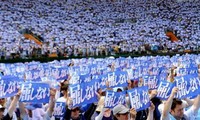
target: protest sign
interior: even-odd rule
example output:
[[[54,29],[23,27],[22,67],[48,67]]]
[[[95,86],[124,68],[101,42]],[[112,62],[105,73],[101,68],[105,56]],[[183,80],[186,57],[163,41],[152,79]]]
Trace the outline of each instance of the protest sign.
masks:
[[[69,86],[70,94],[70,96],[72,100],[72,107],[80,106],[82,105],[91,103],[99,101],[97,99],[97,95],[95,93],[95,81],[90,81],[92,82],[86,83],[77,84],[71,85]]]
[[[148,92],[148,88],[147,86],[143,86],[143,87],[134,88],[130,90],[127,90],[131,104],[131,107],[136,109],[136,111],[144,110],[150,106],[150,101]]]
[[[112,108],[119,104],[125,104],[126,101],[125,100],[126,92],[125,91],[121,92],[106,91],[106,96],[104,102],[104,107],[107,108]]]
[[[171,93],[172,89],[174,86],[175,85],[171,82],[169,82],[165,80],[161,80],[159,83],[157,90],[158,94],[157,92],[157,97],[163,100],[167,100]]]
[[[64,102],[56,102],[55,105],[54,109],[53,116],[55,116],[55,118],[63,118],[66,108],[66,103]]]
[[[20,97],[20,102],[30,102],[34,103],[36,102],[43,103],[47,103],[49,102],[50,94],[50,89],[49,84],[43,83],[39,83],[25,82],[27,83],[23,83],[21,89],[22,93]]]

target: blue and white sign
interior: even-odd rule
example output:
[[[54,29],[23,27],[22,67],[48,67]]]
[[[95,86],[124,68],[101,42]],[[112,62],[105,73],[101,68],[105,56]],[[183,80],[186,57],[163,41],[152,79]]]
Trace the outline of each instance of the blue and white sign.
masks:
[[[108,73],[108,77],[109,87],[124,87],[128,85],[127,80],[128,82],[128,73],[125,71],[114,71],[116,72],[112,72]]]
[[[136,88],[129,90],[127,90],[130,100],[131,104],[131,107],[136,109],[136,111],[144,110],[150,106],[150,101],[148,92],[148,88],[147,86],[143,86],[143,87]]]
[[[95,93],[95,81],[90,81],[92,82],[79,84],[70,85],[69,90],[70,88],[70,96],[72,100],[72,107],[82,106],[80,105],[82,105],[91,103],[99,101],[97,99],[97,95]]]
[[[126,101],[125,96],[126,95],[125,91],[121,92],[106,91],[106,96],[104,102],[104,107],[107,108],[112,108],[119,104],[125,104],[125,99]]]
[[[0,98],[5,98],[15,96],[18,91],[20,81],[21,83],[22,81],[22,80],[16,77],[10,76],[2,76],[0,80]]]
[[[40,103],[47,103],[49,102],[50,94],[50,88],[49,84],[43,83],[33,83],[29,82],[31,83],[26,82],[28,83],[23,83],[22,86],[22,93],[20,97],[20,102],[28,102],[37,103],[35,102]]]
[[[164,80],[160,81],[160,82],[157,89],[157,97],[163,100],[167,100],[170,95],[172,90],[174,86],[175,85],[171,82],[165,81],[167,80]]]
[[[157,89],[159,81],[158,77],[155,75],[145,75],[143,76],[144,86],[148,86],[150,90],[151,89]]]
[[[66,108],[66,103],[64,102],[56,102],[55,105],[54,109],[53,116],[55,116],[55,118],[63,118]]]

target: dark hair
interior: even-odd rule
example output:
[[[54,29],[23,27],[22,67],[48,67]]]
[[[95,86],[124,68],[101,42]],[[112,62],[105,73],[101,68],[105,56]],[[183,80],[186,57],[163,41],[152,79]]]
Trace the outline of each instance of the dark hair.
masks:
[[[101,94],[101,96],[106,96],[106,91],[103,91]]]
[[[0,111],[3,112],[4,112],[5,108],[0,108]]]
[[[66,90],[68,90],[68,84],[61,84],[61,91]]]
[[[122,92],[122,90],[123,89],[119,88],[118,87],[117,92]]]
[[[173,111],[176,107],[176,105],[182,105],[182,101],[180,99],[174,98],[172,104],[171,108]]]

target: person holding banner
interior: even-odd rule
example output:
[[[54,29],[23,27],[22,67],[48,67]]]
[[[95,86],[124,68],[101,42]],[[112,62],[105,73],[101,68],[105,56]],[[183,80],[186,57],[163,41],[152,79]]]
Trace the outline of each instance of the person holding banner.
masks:
[[[33,119],[32,120],[36,119],[43,120],[43,119],[46,120],[50,120],[54,110],[55,100],[55,95],[56,91],[53,89],[51,89],[50,92],[50,98],[48,107],[47,112],[43,113],[45,114],[41,116],[40,110],[37,110],[37,108],[41,108],[36,104],[33,104],[31,108],[30,106],[28,109],[28,107],[23,104],[25,103],[20,102],[19,105],[20,115],[21,113],[22,120],[29,120]]]
[[[181,100],[174,98],[177,93],[180,90],[176,87],[175,86],[172,90],[171,94],[165,104],[164,103],[164,108],[162,112],[161,119],[162,120],[195,120],[197,115],[197,113],[200,107],[200,95],[199,95],[194,99],[194,103],[193,104],[188,110],[184,112],[183,103]]]
[[[67,104],[66,110],[64,114],[63,120],[90,120],[97,106],[98,105],[96,105],[93,103],[91,104],[87,110],[86,112],[85,110],[84,114],[81,109],[81,106],[79,106],[72,108],[72,99],[70,98],[68,98],[67,102],[66,100]]]
[[[114,120],[137,120],[136,117],[137,112],[136,111],[134,108],[130,109],[130,110],[126,107],[123,105],[119,104],[113,108],[113,114]],[[154,113],[155,107],[152,102],[150,108],[149,106],[149,111],[148,115],[147,120],[152,120],[154,119],[154,115],[153,115]]]
[[[14,109],[15,111],[17,103],[19,100],[19,98],[21,94],[21,92],[19,89],[18,92],[13,99],[11,103],[11,104],[8,109],[8,113],[4,116],[3,117],[3,113],[5,109],[5,108],[0,105],[0,120],[12,120]]]

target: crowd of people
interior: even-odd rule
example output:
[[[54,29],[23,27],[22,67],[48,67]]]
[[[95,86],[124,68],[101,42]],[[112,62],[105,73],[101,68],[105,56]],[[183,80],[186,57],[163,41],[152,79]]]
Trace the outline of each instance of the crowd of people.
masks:
[[[199,50],[199,21],[200,17],[199,2],[195,0],[181,2],[177,0],[164,1],[154,0],[149,1],[145,0],[89,0],[85,1],[75,0],[40,0],[28,1],[24,0],[8,1],[0,1],[1,14],[0,21],[1,25],[0,30],[0,57],[8,59],[17,56],[23,58],[27,58],[55,53],[60,56],[89,56],[108,55],[120,52],[123,53],[139,53],[151,51],[151,50],[156,51],[168,52],[173,51],[182,51],[190,49],[194,51]],[[26,39],[18,32],[24,29],[28,29],[44,38],[43,46],[38,45],[32,41]],[[169,40],[165,33],[168,28],[172,29],[175,35],[178,37],[179,41],[174,43]]]
[[[25,73],[32,70],[41,70],[42,66],[58,66],[66,68],[69,71],[64,75],[68,78],[59,82],[59,87],[53,87],[55,83],[51,81],[50,84],[53,84],[50,90],[50,96],[49,103],[46,104],[42,103],[38,103],[20,102],[19,100],[22,93],[21,86],[18,90],[18,93],[13,97],[8,97],[0,98],[0,119],[3,120],[199,120],[200,97],[198,88],[200,80],[196,78],[196,85],[193,85],[193,91],[195,91],[194,87],[197,86],[198,93],[192,98],[184,97],[183,99],[177,98],[178,92],[182,91],[184,87],[180,87],[174,86],[166,100],[158,98],[159,89],[148,89],[148,96],[150,100],[150,105],[147,109],[137,110],[132,105],[132,100],[128,94],[128,90],[136,89],[145,86],[145,82],[144,75],[159,75],[166,73],[164,80],[175,84],[178,80],[178,77],[190,75],[199,75],[200,67],[200,55],[187,55],[181,56],[177,55],[172,57],[166,56],[147,57],[123,58],[113,59],[115,58],[97,59],[78,59],[59,61],[61,62],[55,61],[47,63],[31,62],[33,63],[17,63],[13,65],[11,64],[0,64],[1,74],[1,78],[0,88],[1,92],[0,96],[2,96],[3,86],[2,77],[8,75],[14,75],[18,72],[25,74],[22,78],[29,83],[29,80]],[[105,82],[107,88],[100,88],[89,95],[96,94],[98,99],[97,102],[90,102],[89,104],[79,105],[74,107],[71,105],[75,102],[71,90],[73,85],[77,84],[72,82],[76,79],[76,75],[78,74],[77,67],[81,75],[88,72],[90,74],[90,78],[97,76],[106,75],[112,72],[121,71],[119,72],[130,70],[135,71],[140,68],[143,66],[142,70],[138,73],[133,73],[126,75],[128,76],[125,82],[128,82],[127,86],[119,87],[110,87],[109,78]],[[114,106],[114,108],[105,107],[105,104],[108,91],[123,92],[125,91],[126,96],[125,99],[125,104],[118,104]],[[58,117],[54,116],[56,108],[54,108],[56,102],[61,102],[65,103],[65,108],[64,115]],[[96,63],[96,70],[87,71],[86,69],[81,69],[79,68],[89,66]],[[196,72],[189,73],[180,72],[180,69],[183,69],[194,68]],[[52,78],[55,72],[46,75]],[[34,64],[34,67],[27,67]],[[16,68],[16,72],[11,72]],[[82,94],[77,96],[83,97]],[[52,70],[52,67],[47,68]],[[157,72],[154,70],[158,68]],[[95,80],[91,80],[89,83]]]

